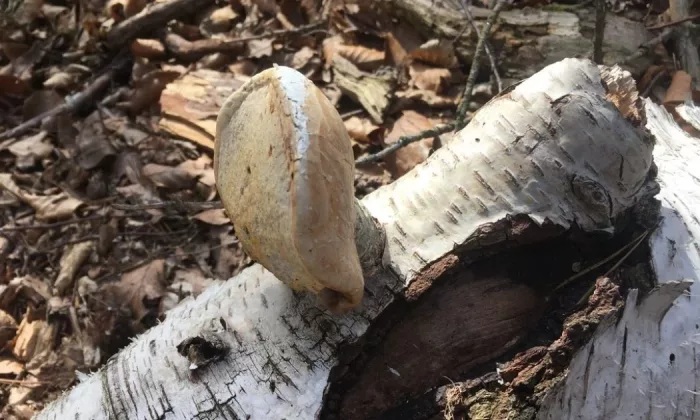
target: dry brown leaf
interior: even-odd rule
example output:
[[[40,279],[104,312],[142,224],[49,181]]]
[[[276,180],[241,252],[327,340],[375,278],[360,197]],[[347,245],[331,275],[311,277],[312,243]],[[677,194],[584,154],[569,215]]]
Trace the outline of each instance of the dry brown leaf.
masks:
[[[53,286],[58,294],[62,295],[72,287],[75,276],[78,272],[85,261],[93,250],[93,243],[89,241],[87,242],[78,243],[67,248],[63,254],[60,261],[60,269]]]
[[[254,58],[259,58],[271,56],[273,52],[273,39],[269,38],[265,38],[263,39],[252,40],[247,42],[248,52],[248,56]]]
[[[428,138],[410,144],[398,150],[384,159],[387,165],[387,168],[395,179],[403,175],[425,160],[428,156],[433,144],[433,138]],[[408,110],[403,112],[401,117],[395,122],[390,133],[387,136],[385,140],[386,146],[398,141],[400,137],[416,134],[427,129],[433,128],[433,123],[428,119],[422,115],[412,110]]]
[[[410,64],[409,68],[410,84],[418,89],[431,91],[437,93],[442,93],[450,82],[452,75],[448,69],[444,68],[438,68],[425,65],[421,63],[415,62]]]
[[[129,110],[135,114],[158,102],[163,91],[167,85],[179,78],[181,74],[175,71],[156,70],[146,74],[134,84],[134,89],[129,101]]]
[[[78,82],[79,74],[68,72],[63,71],[59,71],[51,76],[43,83],[43,87],[47,89],[67,89],[75,86]]]
[[[397,39],[391,32],[386,32],[384,36],[387,46],[387,51],[390,58],[390,63],[395,66],[399,66],[403,64],[408,54],[406,50]]]
[[[231,6],[229,5],[219,8],[213,8],[213,10],[208,11],[207,15],[202,20],[199,27],[203,33],[208,34],[223,33],[231,30],[236,22],[240,18],[239,14],[235,12]]]
[[[340,35],[336,35],[331,37],[325,38],[322,43],[322,49],[325,65],[327,67],[331,66],[334,57],[336,53],[338,48],[343,46],[343,39]]]
[[[257,72],[257,68],[256,64],[252,60],[244,59],[228,66],[229,71],[242,81],[247,81],[251,77]]]
[[[24,371],[24,366],[20,363],[13,359],[5,358],[0,359],[0,375],[5,376],[16,376],[20,374]]]
[[[160,127],[172,135],[189,140],[213,151],[216,128],[216,118],[223,103],[231,93],[243,85],[244,81],[239,79],[232,74],[204,69],[200,69],[185,74],[174,82],[170,83],[162,93],[160,101],[162,118],[159,123]]]
[[[35,305],[39,305],[47,301],[52,297],[48,286],[43,282],[36,278],[29,276],[13,278],[4,289],[0,289],[0,307],[7,308],[14,300],[18,295],[30,301]]]
[[[310,62],[315,56],[317,52],[313,49],[305,46],[293,54],[291,59],[289,63],[289,66],[297,70],[300,70],[307,66]]]
[[[165,260],[161,259],[157,259],[139,268],[123,274],[119,282],[105,285],[103,288],[106,292],[113,295],[117,301],[126,304],[131,308],[134,319],[141,320],[159,306],[159,302],[166,291],[164,284],[165,280]]]
[[[28,400],[34,392],[36,386],[41,384],[39,382],[36,378],[29,377],[22,382],[28,386],[13,386],[10,390],[7,402],[8,406],[14,406],[22,403]]]
[[[369,119],[353,116],[344,121],[344,124],[352,140],[362,143],[376,143],[384,130],[384,129],[372,123]]]
[[[143,175],[152,181],[157,186],[172,191],[177,191],[192,188],[196,180],[196,176],[178,167],[174,167],[157,164],[147,164],[142,168]]]
[[[9,314],[1,310],[0,311],[0,349],[5,348],[6,344],[15,336],[17,329],[17,324],[14,318]]]
[[[29,91],[29,84],[25,81],[13,75],[7,74],[0,74],[0,94],[11,95],[23,95]]]
[[[103,126],[99,112],[95,111],[84,120],[80,129],[79,134],[75,140],[75,146],[72,152],[81,168],[88,170],[96,168],[106,159],[116,155],[116,151],[109,140]]]
[[[51,195],[41,196],[30,193],[20,188],[14,181],[11,174],[5,173],[0,173],[0,188],[12,194],[30,206],[35,210],[37,219],[43,221],[64,219],[73,215],[76,210],[83,204],[83,202],[69,196],[63,192]]]
[[[46,351],[50,351],[53,347],[58,329],[55,324],[47,322],[46,320],[37,319],[30,322],[26,316],[19,325],[13,349],[13,353],[18,360],[26,362],[31,360],[36,356]]]
[[[230,223],[230,219],[226,215],[224,209],[209,209],[196,214],[192,217],[195,219],[210,225],[225,225]]]
[[[359,45],[337,45],[335,48],[335,53],[343,57],[354,64],[360,69],[366,71],[372,71],[378,68],[383,62],[385,58],[385,53],[381,51]]]
[[[404,101],[415,102],[421,104],[427,105],[434,108],[453,108],[457,103],[459,98],[455,95],[453,96],[447,96],[439,95],[434,92],[429,90],[414,89],[410,89],[405,91],[400,91],[395,93],[396,98]]]
[[[418,48],[409,53],[409,57],[414,60],[420,61],[424,63],[436,66],[436,67],[451,68],[455,67],[458,63],[454,50],[453,42],[449,40],[429,40]]]
[[[130,44],[130,49],[132,54],[137,57],[141,57],[151,59],[164,57],[166,53],[164,45],[159,40],[155,39],[136,39]]]
[[[17,157],[16,166],[20,169],[27,169],[32,167],[36,164],[37,160],[41,160],[50,156],[54,149],[48,138],[48,133],[45,131],[40,131],[39,133],[21,140],[9,146],[8,149],[13,155]]]
[[[692,77],[686,72],[682,70],[677,70],[673,76],[672,82],[667,91],[663,102],[666,107],[673,106],[690,101],[692,97],[692,91],[691,87]]]

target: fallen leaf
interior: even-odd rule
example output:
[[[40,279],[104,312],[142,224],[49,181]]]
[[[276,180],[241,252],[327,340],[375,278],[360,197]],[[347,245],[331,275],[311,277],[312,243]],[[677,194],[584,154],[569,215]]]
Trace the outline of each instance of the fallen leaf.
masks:
[[[440,40],[434,39],[428,41],[416,49],[409,53],[409,58],[438,67],[449,68],[455,67],[458,63],[454,50],[453,42],[449,40]]]
[[[196,180],[196,176],[180,168],[156,164],[148,164],[143,167],[143,175],[150,179],[156,186],[172,191],[177,191],[192,188]]]
[[[369,119],[353,116],[344,121],[344,124],[348,133],[352,139],[358,142],[367,144],[376,142],[384,129],[372,123]]]
[[[250,78],[257,73],[257,68],[256,64],[252,60],[244,59],[228,66],[229,71],[235,75],[239,80],[246,81]]]
[[[192,217],[195,219],[210,225],[224,225],[230,223],[230,219],[226,215],[224,209],[209,209],[196,214]]]
[[[20,363],[13,359],[5,358],[0,359],[0,375],[7,376],[16,376],[20,374],[24,371],[24,366]]]
[[[396,98],[411,103],[416,103],[426,105],[435,108],[452,108],[458,103],[458,96],[454,95],[446,96],[437,94],[434,92],[429,90],[415,89],[409,89],[404,91],[399,91],[395,93]]]
[[[400,177],[427,159],[430,151],[433,145],[433,138],[427,138],[410,144],[400,149],[384,158],[387,168],[395,179]],[[432,122],[421,114],[411,110],[408,110],[403,112],[401,117],[395,122],[390,133],[386,136],[385,143],[387,146],[398,141],[401,137],[413,135],[428,129],[433,128]]]
[[[81,74],[74,72],[62,71],[58,71],[52,75],[46,80],[44,81],[43,86],[46,89],[68,89],[74,87],[77,83]]]
[[[157,309],[160,301],[166,291],[164,286],[165,278],[165,260],[161,259],[157,259],[139,268],[123,274],[119,282],[105,285],[104,288],[106,292],[113,294],[118,302],[123,302],[131,308],[134,319],[141,320],[155,309]]]
[[[63,295],[66,291],[72,287],[75,276],[78,272],[85,261],[93,250],[93,244],[90,240],[72,245],[65,250],[60,261],[60,269],[58,274],[54,283],[54,287],[58,295]]]
[[[385,58],[385,53],[381,51],[360,45],[337,45],[335,48],[335,53],[343,57],[355,65],[360,69],[366,71],[372,71],[378,68],[383,62]]]
[[[410,84],[418,89],[431,91],[437,93],[442,93],[450,82],[452,74],[447,68],[438,68],[425,65],[421,63],[415,62],[409,65]]]
[[[252,40],[247,42],[248,52],[247,56],[254,58],[259,58],[271,56],[273,51],[272,45],[274,40],[270,38],[265,38],[261,39]]]
[[[62,192],[57,194],[41,196],[30,193],[20,188],[13,180],[11,174],[5,173],[0,173],[0,188],[12,194],[30,206],[35,210],[37,219],[43,221],[64,219],[70,217],[84,202],[73,198]]]
[[[17,168],[24,169],[30,168],[35,165],[37,160],[48,158],[53,151],[53,147],[48,138],[48,133],[45,131],[40,131],[39,133],[16,142],[8,147],[9,151],[18,158],[16,164]]]
[[[306,46],[304,46],[299,50],[294,53],[290,61],[289,66],[297,70],[300,70],[307,66],[310,62],[316,55],[316,51]]]
[[[214,8],[206,13],[206,16],[201,21],[199,26],[202,33],[208,34],[223,33],[231,30],[233,26],[240,17],[240,15],[234,11],[230,5],[218,8]]]
[[[52,297],[48,286],[40,280],[31,276],[23,276],[12,279],[6,287],[0,290],[0,307],[6,308],[19,296],[32,302],[32,304],[37,306],[47,301]]]
[[[182,75],[178,72],[174,71],[155,70],[148,73],[134,83],[134,89],[129,101],[129,109],[132,113],[136,114],[145,109],[158,102],[162,93],[166,86],[174,81]]]
[[[96,168],[107,158],[116,156],[116,150],[109,141],[103,125],[101,121],[100,113],[96,110],[86,118],[82,124],[76,142],[73,152],[74,156],[81,168],[88,170]]]
[[[31,360],[35,356],[45,351],[52,350],[58,330],[55,324],[42,319],[37,319],[29,322],[26,316],[19,325],[13,349],[13,353],[18,360],[26,362]]]
[[[15,336],[17,329],[17,324],[14,318],[9,314],[1,310],[0,311],[0,349],[5,348],[6,344]]]
[[[131,53],[135,56],[144,58],[153,59],[164,57],[166,53],[164,45],[160,41],[156,39],[135,39],[130,46]]]
[[[382,75],[377,75],[361,71],[351,62],[337,54],[333,59],[333,66],[335,82],[342,92],[362,105],[375,123],[379,124],[383,122],[384,115],[390,103],[390,98],[394,90],[395,82],[394,76],[390,74]]]
[[[208,149],[213,151],[216,128],[216,118],[223,103],[231,93],[243,85],[244,81],[239,79],[232,74],[204,69],[199,69],[184,75],[168,85],[162,93],[160,100],[161,113],[162,117],[159,123],[160,128],[169,133],[180,138],[184,138]]]
[[[388,56],[391,58],[391,65],[398,66],[403,64],[408,54],[406,50],[397,39],[391,32],[388,32],[383,35],[387,45]]]

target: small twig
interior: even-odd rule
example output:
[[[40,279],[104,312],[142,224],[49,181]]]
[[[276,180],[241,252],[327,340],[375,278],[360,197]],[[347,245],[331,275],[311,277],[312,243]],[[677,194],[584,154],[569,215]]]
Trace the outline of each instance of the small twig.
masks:
[[[656,30],[674,26],[687,22],[692,21],[698,19],[700,19],[700,14],[697,14],[690,16],[674,21],[656,25],[645,28],[648,30]]]
[[[364,156],[356,160],[355,165],[361,165],[379,161],[399,149],[420,140],[431,137],[435,137],[454,130],[459,130],[464,127],[468,121],[466,114],[468,104],[471,99],[473,89],[478,71],[478,65],[481,52],[484,50],[485,40],[492,26],[506,2],[505,0],[499,0],[494,8],[491,16],[489,17],[479,38],[465,89],[465,92],[457,110],[456,121],[452,123],[426,130],[413,135],[405,136],[400,137],[395,143],[377,153]]]
[[[593,61],[598,64],[603,64],[603,59],[604,55],[603,50],[603,44],[605,28],[606,5],[604,0],[596,0],[596,16],[595,31],[594,42]]]
[[[399,149],[422,139],[433,137],[452,131],[454,128],[454,124],[447,124],[442,126],[437,127],[423,131],[414,135],[400,137],[395,143],[375,154],[367,155],[356,160],[356,166],[379,161],[385,157]]]
[[[587,274],[601,266],[612,260],[625,251],[631,247],[636,247],[648,234],[651,230],[647,230],[632,241],[628,243],[619,249],[609,256],[576,274],[566,279],[553,289],[553,293],[561,289],[570,284],[579,278]]]
[[[16,231],[34,230],[43,229],[50,229],[63,226],[91,221],[100,220],[112,217],[120,217],[118,216],[96,215],[77,219],[73,219],[55,222],[51,223],[15,226],[5,227],[0,229],[0,233],[6,233]]]
[[[485,40],[485,52],[489,60],[490,65],[496,82],[497,88],[499,92],[503,90],[502,80],[499,73],[492,49],[493,48],[489,40]],[[467,16],[470,25],[478,34],[478,29],[475,23],[473,16],[469,10],[468,5],[466,5],[460,1],[460,5],[465,15]]]
[[[615,264],[600,277],[606,278],[623,263],[638,247],[648,235],[651,231],[651,229],[647,229],[641,236],[632,246],[625,255],[621,257],[616,264]],[[592,294],[595,289],[595,284],[594,282],[578,301],[575,306],[579,306]]]
[[[636,52],[623,59],[619,64],[626,64],[641,57],[649,50],[654,47],[658,44],[664,42],[672,36],[674,32],[673,28],[666,28],[663,32],[656,37],[642,44]]]
[[[115,48],[129,43],[140,35],[151,31],[155,28],[159,28],[165,25],[170,21],[178,17],[192,12],[195,7],[202,11],[215,1],[213,0],[171,0],[167,2],[153,3],[138,13],[112,27],[106,37],[107,45],[111,48]]]
[[[648,97],[649,94],[660,78],[666,74],[665,71],[659,71],[652,79],[644,90],[641,94],[640,96],[643,97]]]
[[[341,114],[340,116],[342,120],[345,120],[354,116],[361,114],[365,111],[363,108],[361,108]]]
[[[103,90],[107,88],[112,81],[116,70],[123,64],[124,58],[120,53],[111,66],[109,66],[103,74],[99,76],[81,92],[77,94],[59,106],[34,117],[12,129],[6,131],[0,134],[0,141],[21,136],[40,124],[46,118],[74,112],[88,103],[94,100],[97,95]]]
[[[499,0],[495,6],[491,15],[487,20],[478,40],[464,92],[463,97],[458,107],[454,129],[458,131],[462,129],[466,124],[466,119],[467,109],[472,96],[474,86],[478,73],[480,57],[484,49],[484,45],[492,26],[495,22],[499,14],[506,2],[505,0]]]
[[[325,24],[324,20],[310,24],[288,29],[284,29],[271,31],[256,35],[225,40],[223,39],[205,39],[194,41],[189,41],[178,35],[170,32],[164,39],[164,43],[170,52],[177,57],[186,61],[198,59],[205,55],[214,53],[225,52],[230,52],[240,48],[243,43],[250,41],[267,38],[273,38],[311,31],[321,27]]]
[[[127,204],[113,203],[111,207],[121,210],[137,210],[158,209],[171,208],[184,210],[185,212],[190,211],[198,211],[223,208],[221,201],[203,202],[168,201],[164,201],[162,202],[143,204],[137,204],[131,205]]]

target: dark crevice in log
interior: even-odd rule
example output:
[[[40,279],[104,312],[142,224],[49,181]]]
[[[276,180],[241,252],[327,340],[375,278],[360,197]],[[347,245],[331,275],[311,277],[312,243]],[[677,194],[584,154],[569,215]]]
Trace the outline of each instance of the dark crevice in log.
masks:
[[[429,419],[445,408],[436,396],[440,388],[470,378],[489,384],[498,362],[507,363],[532,351],[539,362],[548,347],[564,333],[564,320],[579,309],[574,306],[592,285],[614,262],[602,266],[555,295],[550,294],[554,286],[574,273],[574,265],[580,270],[604,258],[632,240],[644,230],[637,221],[639,216],[632,213],[620,221],[620,229],[614,237],[584,234],[574,228],[566,232],[551,225],[536,226],[527,216],[518,216],[484,227],[467,242],[420,274],[403,295],[398,297],[373,324],[360,341],[340,349],[341,363],[332,372],[321,419]],[[639,248],[612,278],[616,290],[627,288],[623,278],[628,271],[634,278],[647,269],[639,266],[648,257],[648,249]],[[521,393],[524,397],[501,401],[507,405],[519,404],[519,409],[535,407],[537,398],[533,397],[533,390],[520,387],[508,395]],[[584,344],[591,330],[582,332],[557,359],[563,370],[577,348]],[[496,397],[506,395],[503,385],[499,392],[489,391]],[[405,417],[410,408],[414,410],[411,417]]]

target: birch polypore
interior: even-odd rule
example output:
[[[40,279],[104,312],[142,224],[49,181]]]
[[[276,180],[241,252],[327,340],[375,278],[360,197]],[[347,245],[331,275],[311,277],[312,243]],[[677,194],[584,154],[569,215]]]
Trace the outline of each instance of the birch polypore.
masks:
[[[333,378],[342,375],[350,354],[341,350],[351,344],[361,348],[367,329],[395,299],[403,299],[413,284],[411,280],[457,249],[481,250],[494,243],[510,241],[509,232],[494,232],[494,227],[519,213],[537,222],[567,229],[576,225],[587,231],[613,228],[615,219],[657,188],[650,178],[653,142],[632,112],[620,112],[608,96],[611,83],[590,60],[567,59],[549,66],[484,106],[467,127],[413,171],[362,199],[369,215],[384,224],[386,231],[383,268],[366,280],[362,306],[341,316],[332,316],[319,308],[313,295],[294,292],[257,263],[226,282],[217,283],[195,299],[190,299],[168,312],[164,322],[144,333],[102,368],[38,415],[37,419],[87,418],[94,419],[164,418],[171,419],[220,418],[273,419],[317,419]],[[251,137],[263,131],[260,121],[274,121],[276,132],[290,134],[297,128],[288,121],[265,120],[252,100],[279,97],[274,106],[291,113],[294,109],[283,94],[278,68],[248,85],[247,93],[240,93],[237,115],[220,116],[239,125]],[[223,359],[191,373],[188,360],[176,352],[179,341],[204,333],[215,334],[231,348]],[[265,157],[272,139],[262,136],[263,148],[235,140],[224,144],[256,158]],[[291,219],[289,207],[259,208],[255,210],[278,216],[268,224]],[[218,187],[234,199],[245,178],[229,178]],[[265,163],[270,173],[255,176],[290,180],[285,168]],[[288,203],[288,191],[274,186],[267,192],[279,194],[275,205]],[[225,151],[220,149],[217,156],[220,179],[223,170]],[[238,163],[236,176],[247,176],[246,165]],[[293,244],[290,233],[274,238]],[[273,194],[257,197],[272,205]],[[376,263],[379,254],[360,251],[360,256],[373,254]],[[270,266],[279,272],[289,267],[280,265]],[[303,80],[304,90],[314,89]],[[277,249],[278,257],[289,251]],[[279,216],[280,208],[289,213]]]
[[[319,89],[299,72],[287,67],[277,66],[254,76],[224,103],[217,120],[217,136],[214,155],[214,167],[218,192],[244,249],[255,260],[295,290],[307,289],[320,296],[331,310],[345,311],[358,305],[362,299],[364,280],[355,244],[354,163],[351,142],[339,114]]]

